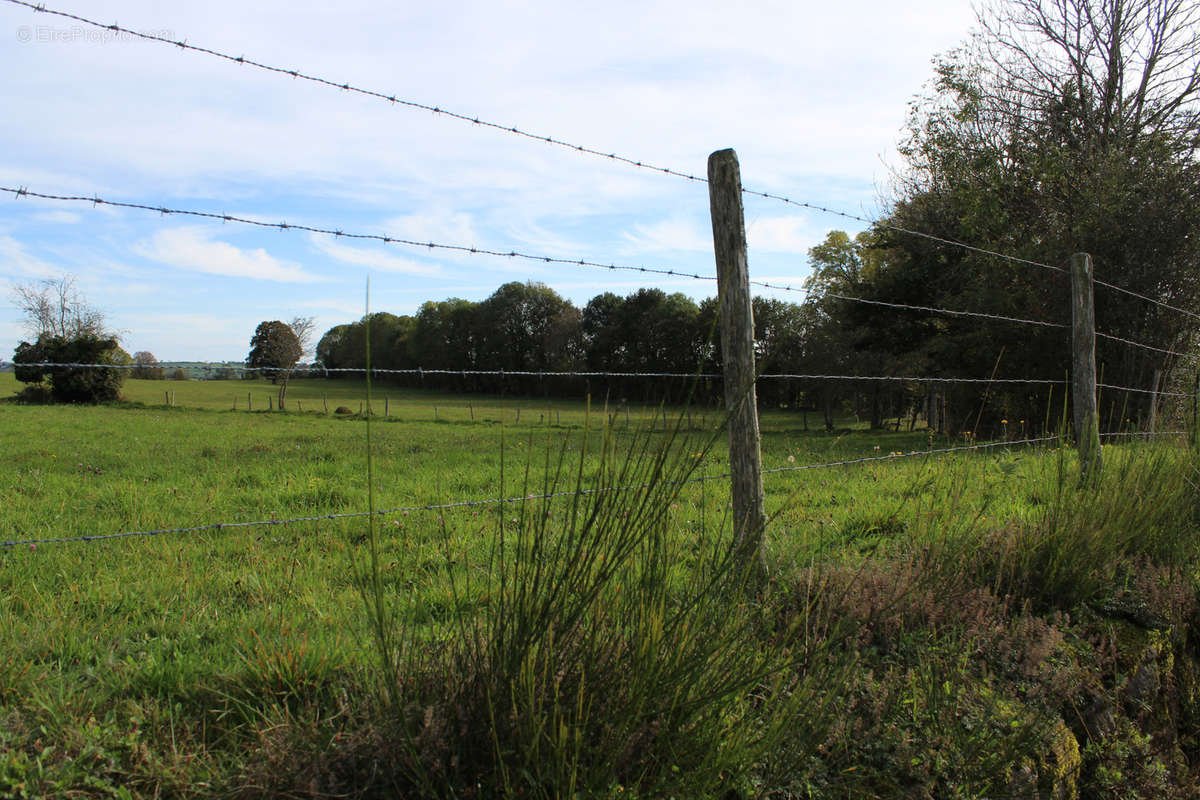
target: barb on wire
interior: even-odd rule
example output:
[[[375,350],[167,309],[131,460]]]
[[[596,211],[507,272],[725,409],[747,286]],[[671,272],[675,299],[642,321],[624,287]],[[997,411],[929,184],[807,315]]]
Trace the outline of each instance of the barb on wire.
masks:
[[[164,36],[132,30],[116,24],[106,24],[75,14],[46,8],[43,4],[19,0],[5,0],[10,3],[98,28],[203,54],[237,64],[388,102],[392,104],[423,111],[524,138],[698,183],[708,184],[707,178],[622,155],[570,142],[551,136],[531,132],[515,126],[488,121],[479,117],[408,99],[384,92],[309,74],[302,71],[269,65],[241,55],[237,56]],[[936,242],[1012,262],[1059,272],[1067,271],[1062,267],[1013,256],[915,230],[775,194],[742,187],[743,193],[872,225],[878,225],[891,231]]]
[[[1117,336],[1097,331],[1095,334],[1098,337],[1126,344],[1132,346],[1161,353],[1175,357],[1193,360],[1200,360],[1200,356],[1157,347]]]
[[[346,232],[342,230],[282,222],[272,223],[221,213],[187,210],[108,200],[96,197],[57,195],[34,192],[22,187],[16,189],[0,186],[0,192],[6,192],[18,197],[27,197],[68,202],[79,202],[145,211],[166,215],[176,215],[230,222],[283,231],[294,230],[347,239],[372,240],[387,244],[431,250],[441,250],[546,263],[600,268],[612,271],[628,271],[716,282],[716,277],[670,269],[610,264],[578,259],[571,259],[526,253],[513,250],[502,251],[464,245],[411,240],[387,235]]]

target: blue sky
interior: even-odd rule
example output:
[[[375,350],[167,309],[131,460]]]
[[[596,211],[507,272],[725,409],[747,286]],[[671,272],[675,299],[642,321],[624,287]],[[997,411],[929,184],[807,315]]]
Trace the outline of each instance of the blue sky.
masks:
[[[45,0],[48,7],[380,91],[675,169],[703,175],[709,152],[735,147],[746,186],[871,217],[881,211],[908,105],[932,74],[931,59],[965,39],[974,15],[962,0],[842,3],[748,2],[741,7],[703,2],[357,2],[176,3],[134,0]],[[0,1],[0,101],[0,184],[50,194],[79,195],[483,248],[713,274],[707,187],[364,97],[265,73],[161,44],[112,37],[63,19]],[[368,274],[372,309],[413,314],[422,302],[456,296],[478,301],[508,280],[540,280],[580,305],[597,293],[655,286],[701,298],[716,292],[714,283],[422,250],[6,195],[0,200],[0,359],[9,359],[24,331],[9,296],[12,285],[68,272],[119,333],[127,351],[149,350],[162,360],[241,360],[258,321],[315,315],[319,333],[361,316]],[[847,220],[747,196],[746,211],[752,279],[799,283],[808,273],[806,251],[832,229],[856,230]]]

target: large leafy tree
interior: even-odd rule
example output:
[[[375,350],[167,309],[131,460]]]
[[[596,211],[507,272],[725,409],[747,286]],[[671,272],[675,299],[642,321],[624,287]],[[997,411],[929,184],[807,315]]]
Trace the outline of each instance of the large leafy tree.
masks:
[[[1100,279],[1194,313],[1200,310],[1200,169],[1196,158],[1200,142],[1200,3],[1190,0],[1005,0],[980,9],[978,35],[939,63],[931,95],[915,105],[903,151],[907,164],[898,175],[899,197],[889,220],[874,233],[883,256],[877,272],[856,289],[862,297],[993,313],[1066,325],[1070,320],[1068,282],[1063,273],[911,236],[898,229],[917,230],[1054,266],[1064,266],[1073,252],[1091,252]],[[883,340],[895,354],[917,357],[943,373],[985,378],[995,370],[1014,377],[1063,378],[1069,369],[1067,331],[1004,322],[896,315],[875,309],[874,316],[892,315],[897,325]],[[1190,349],[1196,335],[1196,318],[1099,285],[1096,294],[1097,325],[1101,332],[1168,350]],[[1155,371],[1173,367],[1167,354],[1102,338],[1097,353],[1106,382],[1149,389]],[[1022,415],[1053,409],[1044,391],[1013,390],[1001,400]],[[1107,401],[1134,409],[1149,396],[1107,394]],[[963,398],[970,407],[983,398]]]
[[[286,394],[291,373],[303,353],[303,348],[299,338],[288,324],[278,320],[261,322],[258,326],[250,342],[251,347],[246,363],[252,368],[265,370],[271,379],[280,386],[278,400],[280,410],[285,409]]]

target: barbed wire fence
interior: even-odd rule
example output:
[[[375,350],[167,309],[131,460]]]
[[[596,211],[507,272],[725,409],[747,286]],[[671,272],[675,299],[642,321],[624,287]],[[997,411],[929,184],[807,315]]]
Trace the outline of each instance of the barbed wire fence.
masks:
[[[407,239],[381,234],[346,231],[332,226],[283,222],[271,223],[227,213],[35,191],[25,186],[0,188],[14,197],[118,208],[340,238],[375,241],[388,245],[561,265],[717,282],[721,293],[722,276],[643,265],[625,265],[584,258],[569,258],[452,243]],[[152,33],[143,33],[21,0],[3,1],[81,24],[342,91],[381,100],[392,105],[428,113],[638,168],[710,186],[710,192],[716,191],[713,179],[497,122],[294,69],[288,69]],[[234,522],[84,536],[0,541],[0,547],[103,540],[353,518],[404,511],[435,511],[578,495],[580,491],[410,506],[378,511],[303,516],[268,520]],[[813,203],[743,186],[738,178],[736,192],[867,224],[880,229],[1011,263],[1061,274],[1072,274],[1068,268],[978,246]],[[897,383],[922,386],[985,385],[1067,386],[1068,380],[1009,377],[963,377],[805,373],[756,374],[752,360],[748,367],[754,382],[776,381],[859,382]],[[658,380],[727,380],[726,373],[416,369],[371,369],[370,376],[437,375],[578,379],[607,378]],[[894,302],[825,291],[826,298],[888,310],[1078,331],[1081,322],[1063,323],[974,310]],[[961,446],[767,469],[757,468],[760,493],[762,476],[863,464],[900,458],[927,457],[1005,447],[1034,446],[1061,439],[1050,436],[991,442],[974,442]],[[1152,409],[1160,398],[1196,398],[1186,393],[1166,391],[1157,383],[1149,389],[1093,381],[1090,393],[1074,389],[1075,398],[1101,390],[1152,395]],[[1089,335],[1179,359],[1200,360],[1197,355],[1094,330]],[[1088,294],[1093,284],[1199,320],[1200,315],[1158,299],[1090,276]],[[41,361],[19,365],[54,370],[97,369],[136,369],[145,366]],[[1100,438],[1179,436],[1186,432],[1153,430],[1097,433]],[[747,285],[788,292],[806,292],[805,287],[746,278]],[[203,368],[271,373],[270,368],[208,363]],[[365,368],[321,368],[320,374],[368,374]],[[167,362],[151,365],[155,368],[194,366],[196,362]],[[585,493],[623,491],[637,486],[580,490]],[[727,480],[735,477],[731,472],[691,481]]]

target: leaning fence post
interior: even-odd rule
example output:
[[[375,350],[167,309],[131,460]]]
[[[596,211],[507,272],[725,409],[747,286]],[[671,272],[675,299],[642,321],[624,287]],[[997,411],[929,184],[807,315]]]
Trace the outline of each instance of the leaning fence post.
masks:
[[[735,541],[742,567],[749,570],[748,579],[760,582],[766,575],[764,540],[765,516],[759,429],[756,406],[755,376],[754,326],[748,275],[747,252],[739,166],[734,149],[713,152],[708,159],[710,205],[718,283],[724,388],[729,434],[731,484]]]
[[[1076,253],[1071,258],[1073,366],[1072,381],[1074,424],[1081,471],[1081,482],[1092,480],[1099,475],[1102,468],[1096,399],[1095,330],[1092,259],[1088,253]]]

